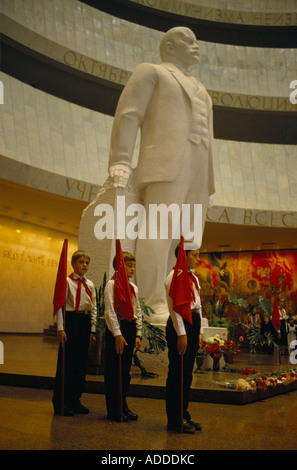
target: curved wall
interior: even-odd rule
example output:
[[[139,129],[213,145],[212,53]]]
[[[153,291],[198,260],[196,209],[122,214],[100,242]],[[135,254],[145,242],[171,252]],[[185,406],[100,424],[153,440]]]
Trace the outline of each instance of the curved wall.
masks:
[[[200,41],[201,65],[193,70],[210,91],[215,109],[215,161],[216,193],[213,199],[214,204],[253,209],[296,210],[297,205],[296,192],[297,170],[295,145],[287,145],[293,132],[288,126],[280,132],[282,142],[261,144],[255,135],[253,142],[233,141],[231,129],[238,125],[237,136],[245,126],[245,116],[250,116],[249,122],[254,121],[249,112],[262,116],[262,122],[268,122],[271,115],[279,115],[279,122],[296,122],[297,106],[289,101],[290,84],[295,77],[297,58],[297,48],[271,49],[229,45]],[[107,82],[109,87],[115,86],[118,94],[137,64],[144,61],[160,62],[158,48],[162,33],[107,14],[82,2],[66,0],[62,3],[57,0],[49,2],[43,0],[36,2],[3,1],[2,11],[5,16],[2,25],[6,37],[70,70],[73,75],[78,73],[93,79],[96,87],[100,89],[100,80]],[[8,75],[2,75],[5,88],[5,103],[1,106],[3,129],[0,151],[2,156],[55,174],[91,184],[101,186],[106,178],[112,116],[100,111],[100,101],[95,104],[96,110],[81,106],[36,89]],[[227,122],[226,129],[220,130],[219,117],[226,109],[242,113],[235,120]],[[141,5],[145,2],[127,2]],[[214,1],[210,8],[218,7]],[[86,95],[88,82],[84,82]],[[15,181],[21,182],[15,173]],[[249,8],[255,10],[255,5]]]
[[[218,248],[217,234],[220,229],[220,246],[232,246],[239,251],[248,237],[253,247],[265,240],[270,248],[280,242],[284,248],[296,248],[297,206],[297,104],[290,101],[290,83],[297,79],[297,44],[295,8],[296,1],[273,1],[269,12],[259,12],[258,2],[215,0],[199,2],[199,14],[193,0],[104,0],[99,1],[57,0],[1,0],[2,68],[0,79],[4,85],[4,103],[0,105],[0,175],[4,190],[1,196],[2,210],[0,224],[2,236],[1,254],[7,272],[11,272],[10,284],[17,283],[25,276],[28,282],[22,282],[15,298],[8,288],[2,290],[1,304],[12,313],[11,322],[4,313],[0,319],[0,331],[39,332],[52,321],[52,290],[62,238],[70,236],[70,250],[74,250],[77,242],[77,228],[83,207],[94,198],[107,176],[109,141],[115,107],[122,89],[136,66],[142,61],[159,63],[159,43],[163,31],[174,25],[186,24],[196,32],[200,44],[201,64],[192,71],[205,85],[213,99],[215,140],[214,147],[216,189],[205,230],[206,245],[212,252]],[[32,310],[30,300],[38,291],[42,299]],[[136,146],[134,165],[138,162]],[[66,211],[68,220],[61,220]]]
[[[17,162],[70,179],[84,182],[100,187],[106,181],[109,149],[109,139],[113,118],[109,116],[81,107],[35,89],[9,76],[1,74],[5,90],[5,102],[0,108],[2,134],[0,142],[0,155]],[[214,205],[253,209],[266,209],[295,211],[297,207],[297,154],[296,147],[291,145],[283,145],[263,144],[215,139],[214,148],[216,191],[212,199]],[[17,183],[23,183],[23,171],[18,172],[15,164],[16,171],[11,170],[7,178]],[[43,177],[40,171],[39,176],[39,189],[55,191],[55,187],[49,188],[48,176]],[[36,172],[27,184],[35,187]],[[68,188],[65,182],[65,191],[63,195],[67,195]],[[137,162],[137,147],[133,163]]]
[[[54,44],[46,50],[54,58],[56,45],[90,58],[95,61],[128,71],[132,72],[140,62],[160,62],[159,51],[159,45],[163,32],[135,24],[108,14],[78,1],[67,0],[62,3],[56,0],[49,1],[41,0],[37,3],[26,3],[22,4],[15,0],[3,0],[1,9],[3,14],[14,22],[50,41]],[[271,48],[229,45],[199,40],[201,63],[198,67],[193,69],[195,74],[199,75],[207,89],[218,91],[279,97],[288,97],[289,83],[296,78],[297,48],[297,42],[290,48]],[[34,34],[30,35],[25,31],[26,37],[20,37],[24,44],[34,45]],[[14,30],[12,22],[9,26],[12,35],[22,34],[21,30]],[[80,61],[80,68],[83,72],[89,64]],[[6,25],[2,19],[2,28]]]

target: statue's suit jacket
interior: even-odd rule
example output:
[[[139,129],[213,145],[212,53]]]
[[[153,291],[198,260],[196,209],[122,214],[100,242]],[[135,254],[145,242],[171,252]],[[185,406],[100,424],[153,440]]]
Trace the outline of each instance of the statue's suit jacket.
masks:
[[[138,163],[133,172],[132,182],[137,187],[153,182],[171,182],[176,178],[183,163],[183,155],[189,140],[192,140],[194,151],[201,152],[199,129],[198,127],[194,139],[192,121],[199,122],[199,115],[193,116],[193,91],[190,80],[177,67],[169,63],[156,64],[143,63],[137,67],[125,86],[118,103],[115,115],[111,139],[109,166],[118,163],[131,164],[134,148],[139,127],[141,128],[141,138]],[[212,145],[213,134],[212,121],[212,104],[211,99],[203,85],[197,81],[199,93],[206,104],[207,116],[207,124],[209,135],[209,142],[207,150],[208,166],[208,181],[209,195],[214,194],[214,183]],[[195,114],[200,113],[196,106]]]

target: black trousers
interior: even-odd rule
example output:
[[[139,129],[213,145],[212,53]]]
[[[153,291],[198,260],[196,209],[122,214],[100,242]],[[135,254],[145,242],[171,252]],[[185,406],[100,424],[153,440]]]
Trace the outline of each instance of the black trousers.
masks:
[[[180,356],[177,350],[177,335],[172,322],[171,317],[168,318],[166,329],[166,335],[168,350],[169,365],[166,386],[166,409],[168,425],[176,425],[180,423]],[[192,310],[192,325],[184,319],[184,323],[187,337],[187,348],[183,358],[183,418],[189,420],[190,416],[188,409],[190,389],[192,381],[192,375],[195,359],[199,346],[199,338],[201,322],[200,314]]]
[[[67,339],[64,345],[65,350],[64,353],[65,360],[64,373],[64,405],[70,408],[79,400],[83,392],[86,372],[90,339],[91,325],[90,314],[83,314],[65,311],[65,331]],[[53,404],[55,412],[60,412],[61,408],[61,392],[62,370],[62,348],[60,344],[58,356],[56,375],[53,397]]]
[[[279,342],[281,344],[279,345],[288,346],[287,333],[287,324],[285,319],[284,319],[282,320],[281,321],[281,338]]]
[[[104,368],[105,390],[107,412],[108,416],[120,419],[120,405],[119,394],[120,390],[119,385],[119,357],[115,349],[115,338],[107,327],[106,329],[105,338],[105,364]],[[129,386],[131,378],[130,373],[134,347],[135,349],[136,329],[136,325],[135,321],[130,322],[126,320],[121,320],[121,329],[122,335],[128,344],[129,345],[124,347],[124,351],[121,357],[122,369],[122,394],[123,410],[127,408],[126,398],[128,393]]]

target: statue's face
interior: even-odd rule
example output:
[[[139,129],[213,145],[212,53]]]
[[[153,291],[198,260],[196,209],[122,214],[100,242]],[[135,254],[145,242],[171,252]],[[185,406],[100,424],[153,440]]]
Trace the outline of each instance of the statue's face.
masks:
[[[186,28],[184,30],[178,33],[172,37],[171,41],[172,48],[171,52],[173,57],[180,63],[186,66],[190,66],[199,63],[199,46],[197,42],[196,38],[193,32]]]

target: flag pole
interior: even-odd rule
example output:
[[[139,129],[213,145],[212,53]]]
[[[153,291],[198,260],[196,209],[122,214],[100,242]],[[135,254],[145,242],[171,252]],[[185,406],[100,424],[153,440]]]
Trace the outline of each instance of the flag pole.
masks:
[[[65,415],[64,414],[64,400],[65,380],[65,344],[64,337],[61,343],[61,416]],[[65,306],[62,307],[63,317],[63,328],[65,332]]]
[[[58,313],[59,309],[62,309],[63,323],[63,329],[65,332],[65,309],[66,301],[67,279],[67,259],[68,241],[67,237],[64,241],[59,261],[53,301],[54,307],[53,312],[54,316]],[[60,345],[59,353],[61,358],[60,371],[61,387],[60,391],[61,395],[60,399],[61,415],[64,415],[64,399],[65,365],[65,345],[63,340]]]
[[[180,433],[183,433],[183,354],[181,354],[180,357]]]
[[[120,419],[121,424],[123,421],[123,402],[122,383],[122,357],[120,353],[118,355],[118,370],[119,388],[119,401]]]

